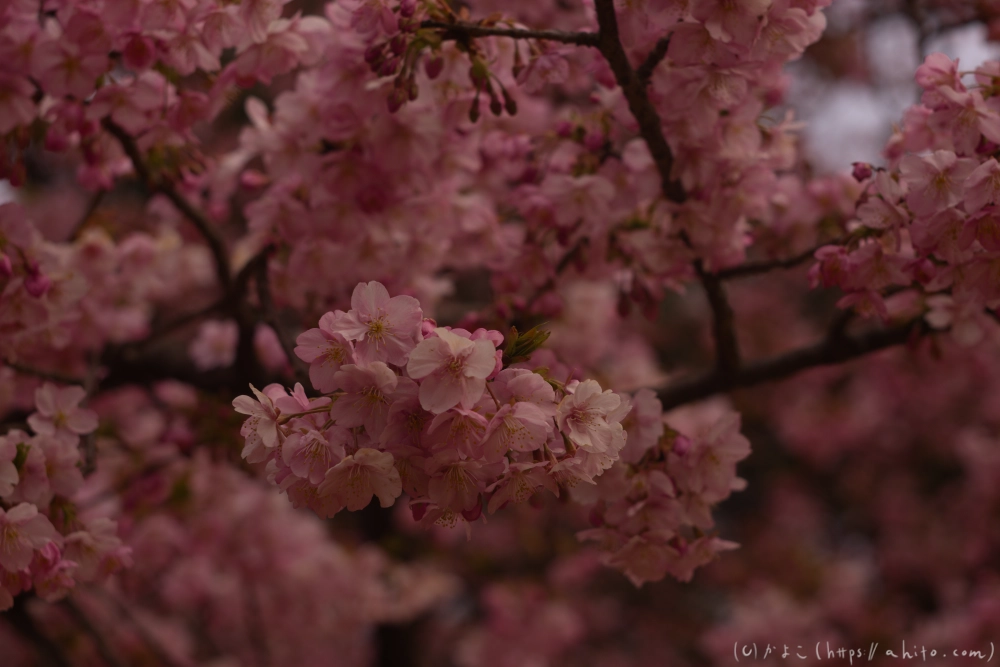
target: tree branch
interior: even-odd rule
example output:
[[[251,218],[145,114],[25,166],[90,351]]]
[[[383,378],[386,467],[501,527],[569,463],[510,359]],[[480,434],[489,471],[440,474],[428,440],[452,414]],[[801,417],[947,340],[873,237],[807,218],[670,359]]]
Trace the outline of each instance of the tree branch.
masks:
[[[630,110],[638,123],[641,135],[647,143],[660,177],[662,194],[670,201],[682,204],[687,198],[681,183],[671,179],[673,164],[673,155],[662,131],[660,117],[650,101],[646,92],[646,83],[640,79],[632,68],[619,37],[617,20],[613,0],[594,0],[599,26],[597,47],[608,63],[628,103]]]
[[[789,269],[794,268],[813,258],[817,250],[828,245],[835,245],[840,242],[835,240],[817,246],[789,258],[745,263],[740,265],[718,271],[715,275],[722,280],[728,280],[766,273],[776,269]]]
[[[106,190],[99,190],[91,197],[83,214],[78,222],[74,226],[69,238],[70,243],[77,240],[85,228],[89,220],[100,205],[106,193]]]
[[[168,198],[174,205],[196,228],[205,240],[213,257],[218,279],[223,288],[228,289],[231,282],[230,265],[227,252],[222,240],[215,232],[207,218],[190,204],[173,186],[169,181],[154,178],[138,146],[132,136],[123,128],[114,122],[109,116],[102,120],[103,128],[116,138],[131,161],[134,169],[142,182],[150,191],[162,194]]]
[[[665,411],[721,393],[770,381],[784,379],[807,369],[840,363],[906,342],[913,336],[930,331],[921,317],[899,325],[854,336],[840,335],[826,337],[822,342],[769,359],[747,365],[734,374],[723,374],[716,371],[696,380],[665,388],[657,392]]]
[[[255,274],[258,297],[260,302],[262,320],[274,330],[291,367],[292,367],[295,378],[305,386],[309,386],[310,382],[308,372],[303,366],[301,361],[294,352],[295,344],[279,321],[270,291],[267,267],[267,253],[262,253],[252,261],[256,262],[255,269]]]
[[[674,157],[662,131],[660,116],[650,101],[646,91],[647,81],[640,78],[630,63],[619,36],[617,18],[613,0],[594,0],[599,26],[598,48],[609,64],[639,126],[641,135],[646,141],[659,173],[662,193],[667,200],[680,204],[686,200],[686,194],[681,183],[671,178]],[[739,366],[739,353],[732,309],[719,278],[705,270],[703,261],[699,258],[694,260],[694,268],[704,287],[713,315],[713,333],[716,344],[718,370],[725,373],[735,372]],[[689,237],[683,231],[680,238],[689,248],[693,247]]]
[[[2,361],[2,365],[6,366],[19,373],[62,384],[83,385],[85,380],[81,378],[77,378],[57,373],[34,368],[10,361]]]
[[[8,620],[20,636],[35,646],[42,664],[52,667],[73,667],[59,645],[54,642],[43,634],[25,607],[28,596],[22,594],[15,598],[13,607],[0,617]]]
[[[637,77],[643,82],[648,82],[657,66],[666,57],[672,33],[669,33],[659,39],[653,49],[636,70]]]
[[[98,653],[104,662],[111,667],[125,667],[125,663],[120,660],[114,653],[104,637],[83,611],[71,600],[67,598],[61,603],[63,607],[80,627],[90,638],[93,642]]]
[[[567,32],[552,30],[534,30],[488,26],[477,23],[457,21],[453,23],[433,20],[425,20],[420,24],[420,28],[442,30],[442,40],[460,40],[469,38],[493,36],[507,37],[515,39],[529,39],[542,40],[593,47],[597,47],[598,34],[589,32]]]

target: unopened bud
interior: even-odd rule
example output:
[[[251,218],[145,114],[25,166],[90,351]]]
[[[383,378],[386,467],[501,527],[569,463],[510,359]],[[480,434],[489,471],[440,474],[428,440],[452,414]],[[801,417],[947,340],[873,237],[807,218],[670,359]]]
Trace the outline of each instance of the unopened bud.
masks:
[[[425,60],[425,71],[429,79],[435,79],[440,75],[444,67],[444,59],[439,54]]]
[[[10,278],[13,274],[13,268],[11,260],[6,254],[0,253],[0,278]]]
[[[400,56],[406,51],[406,39],[401,35],[395,35],[390,42],[390,49],[394,55]]]
[[[377,46],[373,45],[367,48],[364,53],[364,59],[367,64],[372,65],[382,60],[382,45]]]
[[[416,0],[402,0],[399,7],[400,16],[406,18],[412,18],[416,9]]]
[[[400,63],[400,58],[394,57],[389,59],[383,64],[379,70],[379,76],[389,76],[395,73]]]
[[[504,89],[502,92],[504,102],[504,106],[506,111],[509,115],[513,116],[517,114],[517,105],[515,101],[511,95]]]
[[[387,98],[388,109],[390,113],[394,113],[398,111],[406,101],[407,97],[406,90],[396,87],[392,91]]]
[[[862,162],[853,162],[853,168],[852,175],[858,182],[862,182],[871,177],[873,173],[873,169],[871,164]]]
[[[490,111],[495,116],[500,116],[503,111],[503,106],[499,99],[494,95],[491,94],[490,107]]]
[[[32,297],[39,298],[43,296],[51,287],[51,281],[46,275],[42,273],[36,268],[34,271],[29,271],[23,282],[25,289]]]
[[[469,118],[472,123],[476,123],[480,116],[479,102],[479,98],[477,96],[473,101],[469,113]]]

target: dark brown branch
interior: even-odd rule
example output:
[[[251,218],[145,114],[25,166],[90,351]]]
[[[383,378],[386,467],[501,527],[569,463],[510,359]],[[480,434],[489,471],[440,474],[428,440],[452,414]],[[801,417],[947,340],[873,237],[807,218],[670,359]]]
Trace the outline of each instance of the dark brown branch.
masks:
[[[488,26],[470,22],[444,22],[432,20],[426,20],[421,23],[420,28],[442,30],[442,40],[460,40],[469,38],[493,36],[506,37],[517,39],[529,39],[542,40],[593,47],[597,46],[598,37],[596,33],[586,32],[567,32],[552,30],[538,30],[507,28]]]
[[[830,241],[788,258],[745,263],[734,267],[718,271],[715,275],[722,280],[728,280],[766,273],[778,269],[789,269],[794,268],[813,258],[817,250],[828,245],[837,245],[839,241]]]
[[[258,296],[261,309],[261,319],[274,330],[297,380],[305,386],[309,386],[309,376],[301,361],[294,352],[295,344],[280,321],[270,291],[267,263],[268,254],[262,253],[255,258],[255,276]]]
[[[599,37],[598,48],[609,64],[639,126],[641,135],[647,144],[659,172],[662,194],[667,200],[682,204],[686,199],[686,194],[681,183],[671,177],[674,158],[663,132],[659,115],[649,99],[646,90],[647,81],[641,78],[631,65],[619,37],[617,19],[613,0],[594,0],[599,26]],[[739,367],[740,361],[733,313],[720,278],[706,271],[700,258],[694,261],[695,270],[704,287],[713,315],[713,332],[716,344],[718,370],[725,373],[735,372]],[[689,237],[682,233],[681,238],[689,248],[693,247]]]
[[[70,243],[77,240],[85,228],[89,220],[100,205],[106,193],[104,190],[98,190],[91,198],[84,213],[73,229],[69,238]]]
[[[725,374],[737,372],[740,366],[740,353],[736,332],[734,312],[730,304],[721,280],[716,276],[705,271],[702,259],[695,259],[694,266],[697,274],[703,285],[713,315],[712,322],[713,335],[716,349],[716,363],[718,372]]]
[[[86,634],[89,636],[102,659],[105,663],[111,667],[125,667],[125,663],[116,656],[102,634],[93,624],[84,612],[70,599],[67,599],[62,602],[63,607]]]
[[[639,126],[640,132],[647,144],[660,176],[662,194],[670,201],[680,204],[686,200],[686,194],[680,182],[672,179],[673,155],[662,131],[660,117],[650,101],[646,92],[646,83],[640,79],[632,68],[619,36],[617,20],[613,0],[596,0],[595,5],[599,26],[598,48],[608,63],[628,103],[629,107]]]
[[[30,643],[37,649],[41,663],[50,667],[72,667],[70,662],[62,651],[61,647],[43,634],[25,607],[28,596],[23,594],[16,597],[12,608],[0,616],[11,624],[21,637]]]
[[[659,39],[653,49],[636,70],[637,77],[643,82],[648,82],[656,68],[663,60],[666,56],[669,46],[671,34],[667,34]]]
[[[195,226],[206,242],[213,257],[217,276],[221,285],[225,288],[229,287],[231,280],[229,258],[223,242],[215,232],[207,218],[184,198],[168,180],[155,179],[144,159],[142,154],[133,137],[125,130],[108,117],[102,120],[103,128],[116,138],[129,158],[137,175],[145,186],[152,192],[156,192],[165,195],[183,215]]]
[[[701,400],[717,394],[766,382],[784,379],[807,369],[840,363],[880,350],[904,343],[912,337],[930,331],[921,318],[898,325],[853,336],[828,336],[822,342],[769,359],[746,365],[734,374],[711,373],[702,378],[662,389],[658,394],[665,410]]]
[[[6,366],[19,373],[62,384],[80,385],[84,385],[84,379],[69,376],[54,372],[29,367],[18,363],[3,360],[2,365]]]

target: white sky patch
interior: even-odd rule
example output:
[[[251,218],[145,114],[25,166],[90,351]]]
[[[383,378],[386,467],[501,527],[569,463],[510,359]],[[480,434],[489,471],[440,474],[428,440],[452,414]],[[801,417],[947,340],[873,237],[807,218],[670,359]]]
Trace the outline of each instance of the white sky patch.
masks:
[[[861,161],[884,164],[881,153],[895,123],[899,123],[906,108],[917,102],[920,91],[913,81],[918,66],[916,29],[906,18],[892,17],[869,26],[866,45],[872,83],[849,81],[832,83],[804,66],[788,68],[794,79],[788,98],[798,118],[808,123],[802,133],[804,150],[818,173],[828,173],[849,169],[852,162]],[[925,53],[941,52],[952,58],[959,58],[961,71],[969,71],[988,60],[1000,58],[1000,45],[986,42],[986,28],[979,23],[946,32],[927,41]]]

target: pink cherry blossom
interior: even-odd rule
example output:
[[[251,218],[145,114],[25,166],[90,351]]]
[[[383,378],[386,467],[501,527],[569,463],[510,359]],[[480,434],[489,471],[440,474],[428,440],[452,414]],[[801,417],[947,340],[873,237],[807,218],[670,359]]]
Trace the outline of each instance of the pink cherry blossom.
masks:
[[[493,373],[496,365],[494,343],[484,338],[474,341],[455,334],[443,328],[436,328],[434,336],[421,341],[410,355],[407,365],[408,375],[420,382],[419,396],[423,409],[439,414],[459,404],[467,409],[472,407],[480,398],[485,390],[485,379]]]
[[[219,321],[215,320],[208,320],[202,323],[195,338],[190,345],[189,353],[198,369],[203,371],[231,366],[236,358],[239,329],[237,323],[232,320]]]
[[[361,363],[380,361],[402,366],[406,363],[407,356],[417,343],[419,327],[423,316],[418,301],[412,297],[400,295],[391,298],[382,283],[374,282],[360,283],[355,289],[351,300],[352,310],[346,313],[338,311],[329,327],[332,333],[339,333],[351,341],[356,341],[355,353]]]
[[[566,432],[574,443],[588,452],[599,453],[613,449],[618,450],[625,444],[625,435],[621,423],[630,408],[629,402],[610,390],[602,391],[597,381],[587,380],[578,385],[573,393],[566,396],[559,404],[556,415],[556,420],[559,428]]]
[[[319,487],[319,493],[334,500],[341,506],[353,511],[360,510],[369,504],[373,495],[377,496],[382,507],[389,507],[403,491],[399,474],[393,466],[393,455],[368,448],[362,448],[352,455],[347,456],[327,472],[324,480]]]
[[[976,166],[972,160],[965,158],[959,158],[951,151],[938,150],[926,157],[911,155],[905,156],[900,164],[901,175],[909,182],[909,192],[906,198],[906,203],[914,214],[921,216],[929,216],[959,203],[964,193],[966,179],[974,170]]]
[[[60,389],[51,383],[47,383],[35,391],[35,401],[37,412],[28,417],[28,423],[35,432],[41,435],[61,435],[73,438],[90,432],[97,428],[98,422],[96,412],[79,407],[79,403],[87,396],[82,387],[73,386]]]
[[[338,388],[334,380],[334,376],[344,364],[354,363],[353,345],[341,334],[333,331],[335,317],[333,313],[327,313],[320,319],[319,328],[311,329],[299,335],[296,342],[295,354],[304,361],[310,364],[309,372],[310,380],[315,388],[322,392],[331,392]]]
[[[62,538],[52,525],[48,518],[38,513],[38,508],[32,504],[21,503],[5,511],[0,507],[0,566],[10,571],[16,571],[25,568],[30,564],[34,552],[51,542],[55,542],[61,546]]]

